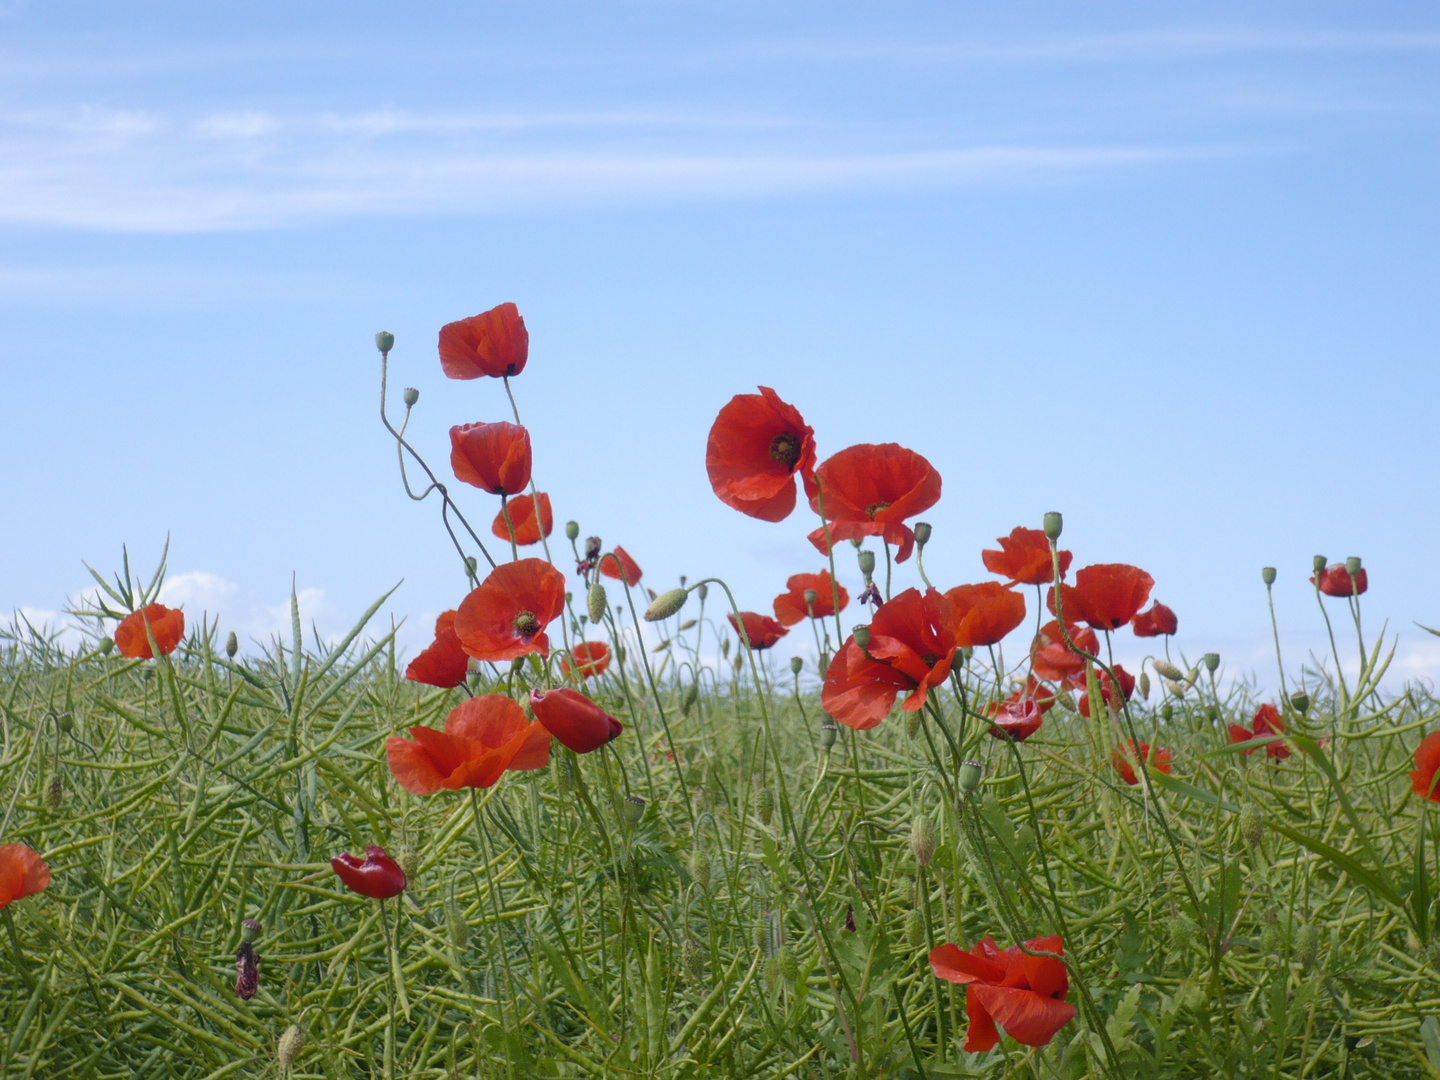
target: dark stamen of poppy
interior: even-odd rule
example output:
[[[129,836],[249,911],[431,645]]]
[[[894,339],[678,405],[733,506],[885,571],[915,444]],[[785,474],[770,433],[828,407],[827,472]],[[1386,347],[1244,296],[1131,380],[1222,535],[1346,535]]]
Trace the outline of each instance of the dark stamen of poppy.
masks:
[[[877,513],[889,507],[891,504],[886,501],[879,501],[867,507],[866,510],[867,515],[873,520]]]
[[[771,458],[788,467],[793,467],[799,459],[801,454],[801,441],[793,434],[783,431],[772,439],[769,450]]]
[[[933,668],[938,658],[933,654],[924,654],[921,658],[927,667],[931,667]]]
[[[526,610],[517,614],[513,622],[513,627],[517,635],[527,642],[537,634],[541,628],[539,620],[533,612]]]

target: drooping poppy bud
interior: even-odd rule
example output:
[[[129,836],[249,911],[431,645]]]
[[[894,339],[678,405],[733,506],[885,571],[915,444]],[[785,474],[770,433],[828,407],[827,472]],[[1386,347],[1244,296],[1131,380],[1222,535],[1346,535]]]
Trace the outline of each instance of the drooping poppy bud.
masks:
[[[904,935],[907,945],[912,949],[918,949],[924,944],[925,938],[923,916],[919,910],[911,909],[907,914],[904,925]]]
[[[763,825],[768,826],[771,822],[775,807],[775,796],[769,787],[762,787],[757,795],[757,812]]]
[[[918,865],[922,868],[928,866],[934,855],[937,844],[934,828],[928,817],[920,816],[913,821],[910,841],[913,854]]]
[[[711,864],[708,856],[703,850],[699,850],[694,853],[690,862],[690,875],[702,892],[708,891],[711,879]]]
[[[1315,926],[1308,924],[1304,924],[1295,932],[1293,951],[1294,958],[1308,971],[1314,964],[1318,957],[1319,936]]]
[[[230,631],[227,637],[225,649],[228,658],[233,660],[238,652],[239,647],[238,636],[234,631]]]
[[[688,598],[688,591],[683,588],[675,588],[657,596],[647,608],[643,614],[645,620],[651,622],[657,622],[671,617],[683,608]]]
[[[407,883],[404,873],[394,859],[389,856],[382,847],[371,845],[366,847],[366,856],[363,860],[346,852],[332,858],[331,867],[347,888],[361,895],[378,899],[392,898],[403,892]]]
[[[305,1033],[299,1026],[292,1024],[285,1031],[278,1042],[277,1051],[277,1057],[280,1067],[282,1076],[287,1074],[303,1049],[306,1041]]]
[[[1239,828],[1242,836],[1248,846],[1254,848],[1259,844],[1263,835],[1263,816],[1258,805],[1253,802],[1248,801],[1242,806],[1239,817]]]
[[[588,753],[611,741],[622,733],[623,725],[613,717],[608,715],[594,702],[572,689],[566,687],[543,692],[537,688],[531,691],[531,707],[540,723],[565,746],[577,753]]]

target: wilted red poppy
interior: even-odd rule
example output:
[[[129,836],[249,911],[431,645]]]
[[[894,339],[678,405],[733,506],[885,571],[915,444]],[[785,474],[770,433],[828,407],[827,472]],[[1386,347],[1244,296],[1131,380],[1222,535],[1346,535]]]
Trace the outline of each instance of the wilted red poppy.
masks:
[[[1149,610],[1141,612],[1135,616],[1132,625],[1132,631],[1138,637],[1151,637],[1176,634],[1178,627],[1178,620],[1174,611],[1156,600]]]
[[[1132,741],[1127,740],[1123,746],[1114,752],[1112,758],[1114,766],[1126,784],[1133,786],[1140,782],[1133,766],[1135,762],[1143,760],[1162,773],[1170,774],[1172,770],[1170,751],[1164,748],[1156,748],[1152,754],[1150,745],[1141,741],[1138,754]]]
[[[0,910],[14,901],[41,892],[47,888],[51,880],[50,871],[40,855],[22,843],[0,845]]]
[[[366,847],[366,857],[363,861],[358,857],[343,853],[332,858],[331,863],[333,870],[350,890],[367,897],[383,900],[397,896],[406,888],[407,882],[404,872],[382,847],[371,845]]]
[[[1113,669],[1118,680],[1121,693],[1121,702],[1130,700],[1134,690],[1135,680],[1122,666],[1117,664]],[[1102,699],[1107,705],[1112,705],[1118,710],[1121,704],[1113,701],[1113,687],[1109,674],[1103,671],[1097,672]],[[1081,692],[1078,708],[1080,713],[1088,719],[1090,715],[1089,693]]]
[[[524,491],[531,479],[532,454],[529,433],[523,426],[501,421],[493,423],[477,423],[455,426],[450,429],[452,469],[457,479],[498,495],[513,495]]]
[[[528,720],[522,708],[509,697],[491,694],[468,699],[448,714],[443,732],[422,725],[410,728],[412,740],[394,736],[387,739],[386,748],[390,770],[401,787],[415,794],[427,795],[441,789],[486,788],[494,785],[505,771],[543,768],[548,762],[551,733],[535,721]]]
[[[1041,585],[1053,582],[1052,559],[1049,540],[1042,530],[1016,526],[1008,537],[996,538],[1001,550],[982,549],[982,560],[987,570],[1010,579],[1017,584]],[[1072,552],[1061,549],[1058,553],[1062,580],[1072,562]]]
[[[1267,703],[1260,706],[1253,719],[1251,728],[1232,724],[1228,726],[1229,740],[1231,744],[1244,742],[1254,739],[1283,734],[1285,727],[1278,709],[1274,704]],[[1266,745],[1265,750],[1269,757],[1279,760],[1290,757],[1292,751],[1279,739]],[[1244,755],[1249,755],[1256,749],[1252,747],[1239,752]]]
[[[908,693],[901,707],[908,712],[922,709],[930,689],[942,683],[949,673],[957,649],[952,632],[950,603],[933,587],[923,594],[911,587],[878,608],[872,618],[868,648],[862,651],[851,636],[828,667],[822,692],[822,708],[837,721],[860,731],[875,727],[885,718],[901,691]]]
[[[952,607],[952,630],[958,647],[980,647],[996,644],[1024,621],[1026,609],[1024,597],[1019,593],[993,581],[979,584],[957,586],[943,594]]]
[[[1036,700],[1030,697],[1020,697],[990,704],[987,714],[993,722],[989,732],[994,737],[1008,737],[1016,741],[1023,741],[1040,729],[1043,723],[1044,711]],[[1050,704],[1055,700],[1051,697]]]
[[[1079,675],[1084,669],[1084,659],[1068,647],[1057,620],[1051,620],[1042,627],[1033,644],[1033,673],[1040,679],[1057,682]],[[1067,627],[1070,641],[1092,655],[1097,655],[1099,646],[1098,638],[1093,630],[1070,623]]]
[[[607,714],[593,701],[572,689],[561,688],[543,692],[538,689],[531,690],[531,706],[539,722],[564,745],[576,753],[589,753],[617,737],[623,732],[623,725],[613,717]]]
[[[533,497],[528,494],[515,496],[507,501],[506,506],[514,532],[515,543],[520,546],[532,545],[540,542],[542,538],[550,535],[553,528],[553,515],[548,494],[542,492]],[[503,540],[510,540],[510,532],[506,524],[504,513],[497,513],[492,526],[492,534]],[[535,512],[535,498],[539,501],[540,514],[538,524]]]
[[[1151,575],[1129,564],[1094,564],[1077,571],[1075,586],[1060,585],[1064,614],[1067,621],[1085,622],[1096,629],[1114,630],[1129,623],[1146,603],[1154,583]],[[1055,590],[1052,585],[1047,596],[1047,607],[1055,614]]]
[[[1323,594],[1334,597],[1346,597],[1365,593],[1368,588],[1368,577],[1365,569],[1361,568],[1352,580],[1347,568],[1342,562],[1328,566],[1318,574],[1318,588]],[[1311,576],[1310,582],[1316,585],[1316,576]]]
[[[543,629],[564,610],[565,579],[562,573],[543,559],[528,558],[500,565],[474,590],[465,597],[457,612],[455,630],[465,651],[478,660],[505,661],[532,653],[548,656],[548,638]]]
[[[741,625],[737,623],[734,613],[727,614],[727,618],[741,640],[741,644],[755,650],[761,650],[773,647],[780,638],[788,634],[788,629],[775,620],[754,612],[741,612],[739,616],[745,630],[742,635]]]
[[[1434,732],[1424,738],[1417,747],[1414,758],[1416,769],[1410,773],[1413,789],[1417,794],[1432,801],[1440,802],[1440,784],[1436,780],[1437,771],[1440,771],[1440,732]],[[4,893],[0,893],[1,900]]]
[[[774,522],[782,520],[793,511],[796,500],[795,472],[807,475],[814,469],[815,451],[813,432],[794,407],[781,400],[771,388],[760,386],[758,394],[738,394],[720,410],[708,436],[706,454],[707,472],[715,494],[728,506],[757,519]]]
[[[628,586],[633,587],[641,580],[642,572],[638,565],[619,544],[612,551],[600,557],[599,567],[601,575],[615,579],[623,579]]]
[[[1077,1013],[1076,1007],[1064,1001],[1068,993],[1068,974],[1063,960],[1026,955],[1017,946],[1001,951],[992,938],[987,936],[968,952],[949,942],[936,948],[928,956],[933,973],[940,979],[966,986],[966,1012],[969,1023],[964,1044],[965,1052],[985,1052],[999,1044],[997,1025],[1018,1042],[1033,1047],[1045,1046]],[[1025,941],[1026,949],[1063,955],[1062,940],[1058,935]]]
[[[441,328],[439,336],[439,353],[444,373],[452,379],[472,379],[484,376],[501,377],[519,374],[525,367],[528,357],[528,331],[515,303],[507,302],[478,315],[446,324]]]
[[[941,496],[941,476],[922,455],[893,443],[879,444],[858,444],[842,450],[822,463],[813,476],[803,476],[811,507],[819,514],[822,494],[825,519],[829,522],[832,541],[878,535],[901,549],[896,558],[900,562],[907,560],[913,549],[914,535],[902,522],[934,505]],[[824,552],[824,529],[809,534],[812,542]]]
[[[786,585],[787,591],[776,598],[773,604],[776,619],[785,626],[792,626],[812,615],[819,620],[836,614],[831,574],[823,568],[818,574],[796,574],[788,578]],[[838,586],[839,610],[844,610],[849,603],[849,594],[843,586]],[[805,590],[814,590],[817,596],[808,610],[804,596]]]
[[[610,664],[611,654],[607,645],[599,642],[579,642],[570,650],[574,662],[573,669],[579,671],[583,678],[594,677],[604,673]],[[569,659],[561,657],[561,673],[568,676],[572,670],[572,664]]]
[[[451,688],[462,684],[466,679],[469,659],[455,631],[456,610],[447,610],[437,618],[434,642],[423,650],[406,668],[405,679],[436,687]]]
[[[147,622],[160,655],[168,655],[176,649],[184,633],[184,614],[178,609],[172,609],[158,603],[153,603],[126,616],[117,627],[114,637],[116,647],[122,656],[133,659],[147,659],[153,656],[146,628]]]

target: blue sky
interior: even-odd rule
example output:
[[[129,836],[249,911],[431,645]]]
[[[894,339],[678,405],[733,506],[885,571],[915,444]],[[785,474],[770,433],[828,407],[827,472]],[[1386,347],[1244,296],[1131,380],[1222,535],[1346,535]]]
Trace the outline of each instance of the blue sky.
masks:
[[[499,383],[445,381],[434,351],[439,325],[513,299],[531,328],[531,364],[514,386],[556,514],[631,550],[655,585],[717,573],[761,611],[793,572],[820,568],[802,517],[772,526],[730,512],[707,489],[704,436],[719,405],[763,382],[802,409],[826,455],[856,441],[899,441],[927,455],[946,480],[926,567],[942,586],[985,579],[979,548],[1060,508],[1077,562],[1130,561],[1150,570],[1191,654],[1218,648],[1235,674],[1272,665],[1260,566],[1279,567],[1276,600],[1291,661],[1322,645],[1324,630],[1306,579],[1312,554],[1363,556],[1372,581],[1365,612],[1400,634],[1397,674],[1440,674],[1440,645],[1413,624],[1440,625],[1434,422],[1440,367],[1436,294],[1440,16],[1421,4],[1012,5],[874,4],[107,5],[0,2],[0,303],[4,329],[0,609],[55,613],[127,544],[143,564],[171,537],[172,597],[256,638],[270,632],[294,576],[321,631],[335,632],[403,577],[390,609],[416,632],[462,592],[434,507],[405,500],[377,415],[376,329],[394,331],[393,384],[421,389],[410,433],[443,466],[450,424],[507,416]],[[487,522],[495,508],[477,491],[473,516]]]

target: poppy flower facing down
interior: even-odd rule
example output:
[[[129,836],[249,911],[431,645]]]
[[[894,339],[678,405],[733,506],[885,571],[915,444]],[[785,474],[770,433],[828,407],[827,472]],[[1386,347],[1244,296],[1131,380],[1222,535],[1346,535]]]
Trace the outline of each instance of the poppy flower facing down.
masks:
[[[869,535],[882,536],[886,543],[901,547],[896,560],[902,562],[909,558],[914,544],[913,532],[902,522],[930,508],[941,498],[941,475],[920,454],[893,443],[880,444],[858,444],[842,450],[823,462],[813,475],[804,478],[811,507],[819,514],[822,499],[832,541]],[[824,552],[824,529],[810,534],[811,541]]]
[[[965,1052],[976,1053],[991,1050],[1000,1042],[997,1026],[1018,1042],[1031,1047],[1045,1046],[1076,1015],[1078,1009],[1064,1000],[1068,993],[1068,974],[1063,960],[1025,955],[1017,946],[1002,951],[988,935],[968,952],[948,943],[935,948],[928,957],[933,973],[940,979],[966,986],[966,1012],[969,1023],[964,1044]],[[1062,939],[1057,935],[1025,941],[1026,949],[1063,955]]]
[[[1368,588],[1368,577],[1365,569],[1361,568],[1352,580],[1347,568],[1342,562],[1328,566],[1317,575],[1310,578],[1311,584],[1318,584],[1319,591],[1330,597],[1346,597],[1365,593]]]
[[[1035,676],[1048,681],[1057,682],[1074,678],[1084,671],[1084,659],[1069,647],[1057,621],[1053,619],[1042,627],[1033,644],[1033,671]],[[1069,640],[1079,648],[1093,655],[1098,654],[1098,638],[1093,630],[1075,625],[1067,625]]]
[[[1232,724],[1228,726],[1229,743],[1234,744],[1244,742],[1254,739],[1283,734],[1285,728],[1278,709],[1274,704],[1267,703],[1260,706],[1253,719],[1251,728]],[[1266,745],[1265,750],[1268,756],[1277,760],[1282,760],[1291,756],[1291,749],[1278,739]],[[1244,755],[1252,754],[1256,748],[1252,747],[1239,752]]]
[[[1026,609],[1024,597],[1019,593],[993,581],[974,585],[961,585],[947,591],[944,595],[953,610],[952,627],[956,645],[960,647],[978,647],[996,644],[1024,621]]]
[[[628,586],[633,587],[638,584],[642,576],[642,572],[638,565],[620,545],[616,545],[613,552],[600,556],[599,567],[601,575],[615,579],[623,579]]]
[[[463,600],[456,615],[455,630],[465,652],[479,660],[504,661],[533,653],[548,656],[548,638],[543,629],[564,610],[565,579],[563,573],[542,559],[526,558],[499,566]]]
[[[444,611],[437,619],[434,642],[423,650],[407,667],[405,676],[407,680],[442,688],[452,688],[462,684],[466,679],[469,659],[455,631],[456,610]]]
[[[1042,530],[1017,526],[1008,537],[996,538],[1001,550],[982,549],[982,561],[988,571],[1010,579],[1015,584],[1041,585],[1053,582],[1052,558],[1049,541]],[[1062,550],[1058,552],[1061,578],[1067,573],[1073,557],[1070,551]]]
[[[1045,711],[1033,697],[1020,697],[991,704],[987,714],[993,723],[988,732],[995,737],[1008,737],[1016,741],[1023,741],[1038,731],[1042,725]],[[1054,698],[1048,699],[1052,705]]]
[[[561,663],[562,674],[569,676],[572,670],[578,670],[583,678],[597,677],[605,672],[610,664],[611,654],[609,648],[603,642],[578,642],[571,650],[571,660],[562,656]]]
[[[486,788],[493,786],[507,770],[542,769],[548,762],[551,734],[537,722],[528,720],[522,708],[508,697],[493,694],[472,698],[453,709],[446,718],[444,732],[422,726],[410,728],[411,740],[392,735],[386,742],[387,759],[397,784],[414,794],[429,795],[441,789]]]
[[[1122,666],[1117,664],[1113,669],[1118,680],[1121,693],[1121,702],[1128,701],[1133,695],[1135,680]],[[1121,703],[1113,700],[1113,685],[1108,672],[1097,671],[1102,700],[1118,710]],[[1090,718],[1090,694],[1082,692],[1079,696],[1079,712],[1086,718]]]
[[[785,402],[770,388],[761,386],[758,394],[738,394],[721,409],[709,433],[706,451],[706,470],[715,494],[728,506],[756,519],[774,522],[782,520],[793,511],[796,501],[795,472],[807,475],[813,470],[816,457],[813,432],[795,408]]]
[[[1148,611],[1141,612],[1134,617],[1132,624],[1132,631],[1138,637],[1151,637],[1176,634],[1178,627],[1178,619],[1174,611],[1157,600]]]
[[[1085,622],[1095,629],[1114,630],[1129,623],[1146,603],[1154,583],[1153,578],[1146,572],[1128,564],[1094,564],[1077,571],[1075,586],[1061,585],[1061,598],[1066,621]],[[1047,595],[1047,605],[1052,614],[1056,612],[1054,586]]]
[[[456,478],[491,493],[506,496],[522,493],[530,482],[532,462],[531,442],[527,429],[519,425],[502,421],[494,423],[477,423],[453,426],[450,430],[452,469]]]
[[[1159,771],[1168,775],[1172,772],[1171,755],[1168,749],[1156,747],[1152,753],[1150,745],[1144,742],[1139,743],[1139,751],[1137,755],[1133,741],[1127,740],[1122,747],[1116,749],[1112,756],[1113,765],[1126,784],[1133,786],[1138,784],[1139,780],[1134,766],[1136,762],[1143,760]]]
[[[439,354],[444,372],[449,378],[465,380],[486,376],[498,378],[522,373],[528,358],[528,332],[515,304],[506,302],[478,315],[446,324],[441,328],[439,336]]]
[[[739,624],[733,612],[726,615],[741,640],[740,643],[754,650],[761,650],[773,647],[780,638],[788,634],[788,629],[776,620],[754,612],[741,612]],[[743,623],[743,634],[741,629]]]
[[[153,603],[126,616],[117,627],[114,637],[116,647],[122,656],[132,659],[149,659],[153,656],[149,637],[146,632],[147,622],[160,655],[168,655],[176,649],[184,633],[184,616],[182,611]]]
[[[50,871],[39,854],[23,844],[0,845],[0,909],[14,901],[39,893],[47,888],[51,880]]]
[[[843,585],[832,591],[832,579],[828,570],[822,569],[818,574],[794,574],[786,582],[787,591],[776,598],[773,604],[776,619],[785,626],[792,626],[801,622],[812,614],[817,619],[828,618],[836,613],[835,590],[839,593],[839,610],[843,611],[848,605],[849,595]],[[816,594],[813,604],[808,609],[804,596],[805,590],[814,590]]]
[[[371,845],[366,847],[366,858],[362,860],[346,852],[332,858],[331,863],[333,870],[349,890],[364,896],[381,900],[397,896],[405,890],[407,883],[405,873],[381,846]]]
[[[572,689],[561,688],[543,692],[536,688],[531,691],[531,706],[538,721],[565,746],[576,753],[588,753],[611,741],[622,733],[623,725],[613,717],[608,715],[594,702]]]
[[[1413,789],[1415,793],[1431,801],[1440,802],[1440,782],[1437,782],[1437,772],[1440,772],[1440,732],[1434,732],[1424,738],[1417,747],[1414,758],[1416,769],[1410,773]],[[0,891],[0,904],[3,904],[3,891]],[[0,848],[0,854],[6,849]]]
[[[528,494],[515,496],[507,501],[506,506],[515,534],[515,543],[520,546],[532,545],[540,542],[543,537],[548,537],[553,529],[553,515],[549,495],[542,492],[533,497]],[[508,541],[511,535],[503,513],[497,513],[492,525],[492,534],[500,539]],[[535,511],[535,500],[538,499],[540,512],[538,523]]]

